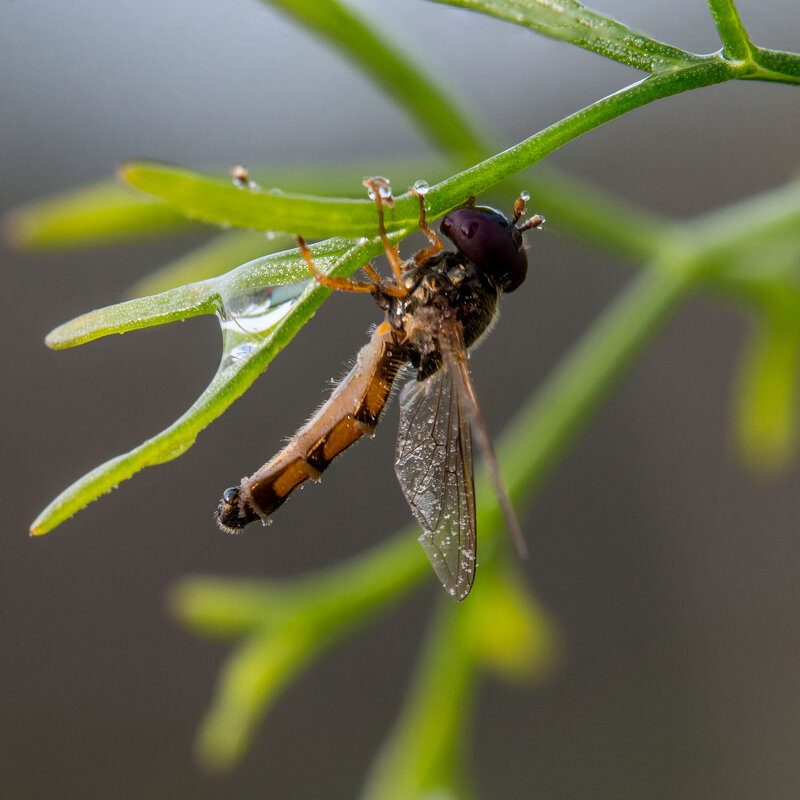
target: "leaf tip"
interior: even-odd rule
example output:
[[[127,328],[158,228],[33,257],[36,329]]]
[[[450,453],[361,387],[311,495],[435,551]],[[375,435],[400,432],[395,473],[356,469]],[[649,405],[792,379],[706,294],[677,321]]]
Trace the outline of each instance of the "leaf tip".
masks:
[[[32,524],[29,530],[29,536],[33,538],[41,536],[47,533],[51,530],[51,527],[47,525],[41,514]]]
[[[4,241],[12,250],[24,250],[30,248],[35,238],[35,231],[28,216],[24,210],[16,210],[4,215],[0,221],[0,240]]]
[[[56,350],[64,349],[70,346],[68,341],[64,338],[63,330],[65,326],[62,325],[50,331],[45,337],[44,342],[49,349]]]
[[[127,183],[130,183],[129,178],[135,168],[135,160],[126,160],[118,163],[116,170],[116,176],[121,180]]]

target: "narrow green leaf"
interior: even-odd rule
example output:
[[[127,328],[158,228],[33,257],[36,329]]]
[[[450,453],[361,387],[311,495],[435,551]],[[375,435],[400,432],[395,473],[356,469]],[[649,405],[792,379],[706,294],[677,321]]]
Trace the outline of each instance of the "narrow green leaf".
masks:
[[[542,35],[565,41],[622,63],[651,73],[697,63],[700,57],[649,37],[612,18],[591,9],[574,0],[561,0],[556,3],[551,0],[431,0],[440,3],[464,8],[528,27]]]
[[[798,441],[798,371],[800,365],[800,324],[795,310],[790,316],[779,313],[767,314],[760,319],[743,354],[733,400],[734,441],[739,454],[745,464],[757,472],[774,473],[786,467],[796,457]]]
[[[356,631],[406,590],[419,583],[421,577],[433,575],[412,530],[407,532],[341,565],[296,580],[261,582],[197,578],[179,584],[173,605],[184,621],[203,633],[229,635],[252,630],[252,634],[233,652],[222,674],[214,701],[206,716],[198,740],[198,755],[204,763],[218,770],[230,769],[241,758],[250,742],[253,730],[288,683],[297,678],[306,665],[334,644]]]
[[[303,624],[284,624],[276,628],[252,634],[243,645],[235,650],[226,663],[212,704],[201,725],[196,745],[198,758],[204,766],[216,770],[227,770],[242,757],[248,745],[255,727],[285,686],[321,649],[323,641]]]
[[[755,48],[754,57],[756,68],[751,74],[741,76],[745,78],[795,84],[800,84],[800,54],[790,52],[773,50],[765,48]]]
[[[466,644],[466,633],[463,621],[467,613],[466,606],[457,606],[447,598],[442,598],[434,621],[428,634],[422,660],[416,669],[410,692],[403,705],[402,713],[387,741],[382,748],[370,773],[362,796],[363,800],[408,800],[412,798],[445,797],[468,798],[467,787],[471,782],[466,756],[467,732],[476,680],[476,664]]]
[[[268,238],[262,232],[237,231],[218,236],[208,243],[161,267],[132,286],[127,293],[132,297],[140,297],[154,295],[189,284],[216,277],[231,270],[232,265],[240,265],[257,258],[294,247],[294,238],[286,234],[278,234]]]
[[[313,617],[321,628],[328,629],[330,616],[355,620],[386,605],[433,574],[417,540],[418,529],[409,528],[377,546],[336,566],[289,580],[255,580],[201,576],[185,578],[176,584],[170,595],[170,607],[180,622],[197,633],[216,637],[237,635],[283,621],[288,614],[309,619]]]
[[[13,246],[19,248],[41,250],[102,244],[123,239],[143,238],[157,234],[169,234],[179,230],[191,230],[199,227],[196,222],[188,219],[183,211],[171,205],[112,182],[102,182],[40,200],[11,212],[4,220],[5,236]]]
[[[227,341],[220,366],[210,384],[188,411],[173,424],[132,451],[112,459],[90,472],[59,495],[36,519],[31,528],[31,534],[42,534],[51,530],[88,504],[144,468],[176,458],[193,444],[198,433],[218,416],[245,391],[311,316],[330,291],[310,282],[286,316],[262,333],[246,336],[246,347],[238,348],[235,357],[231,357],[234,342]],[[263,287],[274,275],[266,279],[262,263],[252,270],[257,277],[255,284],[248,277],[250,270],[241,268],[227,276],[169,292],[156,297],[132,301],[87,315],[53,332],[51,346],[70,346],[103,335],[208,312],[215,287],[223,286],[225,293],[216,298],[225,306],[229,299],[245,296],[256,287]],[[349,274],[380,250],[381,245],[371,242],[347,247],[338,257],[330,255],[345,243],[335,241],[316,245],[321,267],[327,262],[332,274]],[[173,303],[176,297],[187,303],[176,312]],[[270,256],[257,261],[268,262],[281,256]],[[322,255],[327,247],[329,256]],[[188,290],[195,293],[187,297]]]
[[[122,166],[121,175],[133,185],[180,206],[188,213],[216,223],[267,230],[287,230],[311,236],[356,236],[373,235],[376,227],[374,204],[368,200],[338,199],[296,195],[273,195],[266,192],[253,192],[235,187],[229,182],[196,173],[186,169],[142,162]],[[695,66],[653,76],[601,100],[553,125],[517,145],[431,187],[426,196],[429,218],[434,219],[462,203],[471,195],[478,195],[545,157],[549,153],[583,133],[631,110],[660,98],[730,79],[731,73],[726,63],[712,57]],[[386,210],[386,226],[388,231],[413,230],[417,225],[418,207],[416,198],[406,193],[395,197],[395,208]]]
[[[225,298],[258,288],[292,283],[310,278],[304,261],[297,251],[293,250],[261,257],[240,266],[222,276],[175,288],[157,295],[134,299],[86,313],[54,329],[46,338],[47,345],[54,349],[63,349],[79,345],[110,334],[117,334],[201,315],[217,313],[222,307]],[[315,244],[310,248],[316,264],[323,272],[331,269],[353,248],[352,241],[337,239]]]
[[[725,62],[713,56],[694,66],[656,74],[616,92],[565,118],[514,146],[487,159],[432,186],[426,195],[426,204],[431,220],[462,203],[471,195],[479,196],[484,192],[520,171],[537,163],[561,146],[590,130],[658,99],[680,93],[691,88],[699,88],[728,80],[733,77],[731,69]],[[401,213],[404,218],[410,213],[404,203]]]
[[[525,585],[516,568],[507,558],[502,558],[496,566],[493,560],[491,569],[485,569],[482,562],[481,579],[475,590],[476,595],[465,608],[464,628],[469,639],[469,648],[484,667],[513,682],[541,681],[553,673],[558,659],[560,647],[555,625]]]
[[[379,86],[408,112],[422,131],[451,158],[458,157],[460,161],[472,161],[487,153],[479,137],[466,115],[446,89],[438,87],[428,74],[398,51],[353,11],[335,0],[262,0],[267,4],[282,11],[320,35],[353,61]],[[368,125],[368,116],[363,122]]]
[[[180,580],[170,591],[168,601],[170,612],[185,627],[198,635],[231,638],[250,633],[254,630],[276,624],[287,613],[287,601],[294,597],[281,582],[212,576],[192,576]]]
[[[181,208],[189,215],[217,224],[268,231],[285,231],[311,237],[339,236],[354,237],[376,234],[377,229],[376,204],[365,197],[357,199],[336,198],[244,189],[233,185],[231,181],[197,173],[183,168],[147,162],[133,162],[121,166],[119,171],[122,178],[137,188],[155,195]],[[394,209],[386,209],[386,226],[389,231],[415,227],[418,215],[418,207],[413,197],[398,198]]]
[[[21,249],[52,250],[70,247],[87,247],[177,233],[208,230],[197,221],[189,219],[183,211],[157,198],[112,179],[78,187],[67,192],[38,200],[13,211],[3,220],[5,235],[10,244]],[[284,163],[280,165],[255,165],[249,170],[253,181],[272,187],[277,185],[288,192],[305,193],[312,187],[315,195],[364,197],[362,178],[377,173],[387,173],[395,177],[398,186],[407,187],[422,175],[431,181],[442,176],[443,163],[426,160],[388,157],[377,159],[332,164]],[[227,180],[228,168],[210,170]]]
[[[707,2],[724,47],[723,52],[726,58],[736,60],[750,59],[753,47],[748,34],[742,22],[733,0],[707,0]]]

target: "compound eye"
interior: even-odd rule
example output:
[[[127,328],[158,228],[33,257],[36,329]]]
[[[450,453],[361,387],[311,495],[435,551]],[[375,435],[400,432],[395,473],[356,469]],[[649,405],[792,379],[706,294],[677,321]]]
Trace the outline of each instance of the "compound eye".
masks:
[[[223,493],[221,500],[215,513],[215,518],[218,525],[224,532],[231,533],[239,533],[248,522],[241,517],[239,502],[241,494],[241,486],[228,487]]]
[[[235,505],[238,503],[240,491],[240,486],[228,487],[230,488],[225,489],[222,495],[222,501],[228,505]]]
[[[527,273],[527,258],[519,230],[500,212],[492,208],[476,206],[457,209],[444,216],[440,227],[442,233],[449,238],[463,255],[467,258],[504,292],[514,291],[524,280]]]

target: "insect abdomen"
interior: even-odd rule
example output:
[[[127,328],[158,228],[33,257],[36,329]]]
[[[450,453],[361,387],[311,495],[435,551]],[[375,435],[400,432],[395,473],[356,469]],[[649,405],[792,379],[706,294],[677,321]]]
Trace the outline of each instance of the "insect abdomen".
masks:
[[[223,530],[237,532],[250,523],[260,518],[264,521],[300,486],[308,479],[318,479],[334,458],[363,436],[372,434],[391,393],[393,383],[406,357],[404,349],[396,344],[388,324],[378,328],[367,345],[359,352],[355,366],[339,385],[328,400],[292,438],[282,450],[250,477],[243,479],[240,485],[226,490],[216,512],[216,521]]]

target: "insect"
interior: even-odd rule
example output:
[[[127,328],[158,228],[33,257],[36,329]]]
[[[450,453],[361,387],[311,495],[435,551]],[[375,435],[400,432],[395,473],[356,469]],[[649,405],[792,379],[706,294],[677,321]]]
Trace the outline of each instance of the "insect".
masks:
[[[439,231],[455,245],[455,251],[448,250],[427,223],[423,189],[414,189],[420,204],[419,226],[430,244],[405,262],[386,234],[383,209],[395,203],[387,179],[371,178],[364,183],[377,206],[379,231],[394,277],[384,281],[370,263],[363,266],[367,282],[334,277],[318,272],[302,237],[296,239],[310,271],[319,283],[332,289],[370,293],[386,315],[357,356],[356,364],[326,402],[272,459],[249,477],[224,492],[215,515],[219,527],[234,534],[258,518],[265,522],[293,491],[309,479],[317,480],[335,457],[363,436],[371,436],[391,395],[394,383],[407,363],[416,373],[400,393],[400,421],[395,460],[396,474],[409,505],[423,531],[420,540],[444,589],[460,601],[472,588],[476,566],[476,533],[472,438],[475,431],[512,534],[521,543],[521,532],[501,482],[494,452],[476,397],[468,364],[468,349],[489,331],[496,317],[499,295],[516,290],[528,274],[522,232],[542,225],[545,219],[537,214],[520,224],[528,197],[525,193],[515,202],[512,219],[489,207],[475,205],[474,199],[444,216]]]

